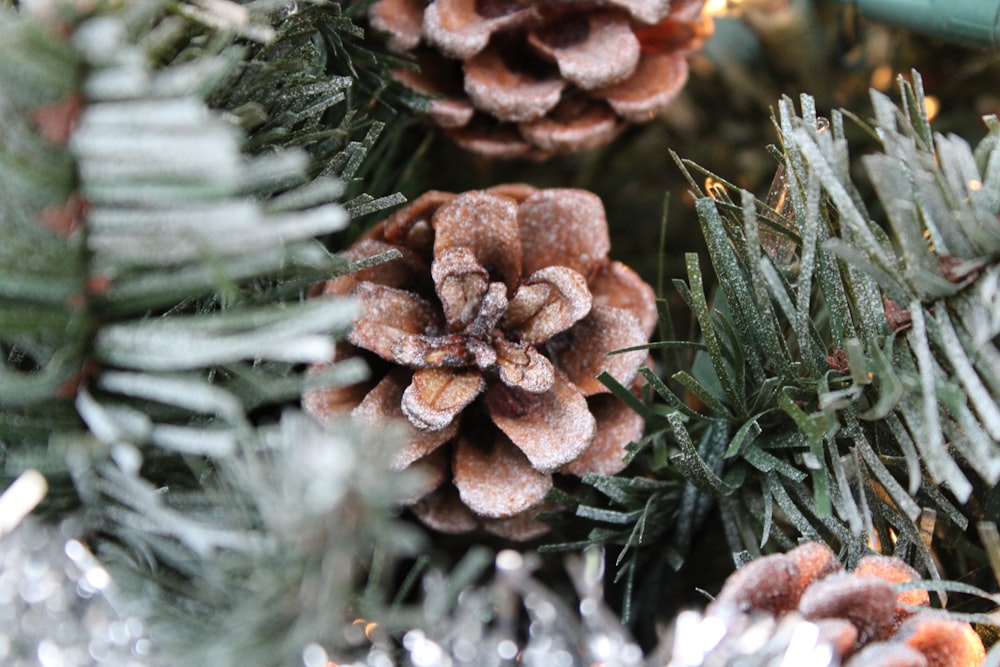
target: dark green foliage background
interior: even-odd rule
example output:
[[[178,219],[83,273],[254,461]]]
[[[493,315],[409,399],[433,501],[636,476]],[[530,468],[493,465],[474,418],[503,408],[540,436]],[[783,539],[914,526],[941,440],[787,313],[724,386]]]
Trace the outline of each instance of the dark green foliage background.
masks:
[[[980,117],[1000,113],[1000,58],[866,23],[832,3],[795,3],[793,30],[779,29],[760,8],[717,21],[718,38],[692,57],[689,84],[667,114],[628,130],[608,147],[544,162],[490,162],[461,152],[418,116],[425,101],[395,85],[389,72],[408,63],[363,29],[364,3],[253,3],[243,24],[221,25],[194,3],[161,0],[60,10],[39,18],[10,2],[0,8],[0,264],[0,460],[4,487],[29,467],[45,473],[50,491],[37,513],[50,522],[82,517],[88,543],[110,566],[133,605],[159,631],[161,658],[229,664],[289,664],[310,640],[352,656],[372,649],[370,639],[341,629],[355,616],[377,617],[386,631],[375,647],[393,653],[405,628],[458,628],[459,607],[477,594],[526,596],[534,584],[488,579],[485,551],[510,546],[478,536],[429,537],[398,508],[405,487],[384,463],[393,433],[367,433],[343,424],[323,430],[296,412],[308,355],[263,355],[281,338],[293,349],[349,327],[351,307],[307,300],[310,285],[353,268],[335,253],[391,208],[432,188],[459,192],[506,182],[591,189],[605,201],[615,255],[658,287],[664,324],[641,411],[649,428],[628,469],[617,478],[588,477],[555,493],[565,509],[547,517],[555,530],[529,549],[542,553],[535,574],[569,608],[584,588],[564,573],[563,554],[606,546],[605,601],[650,650],[663,623],[718,588],[737,560],[793,546],[800,537],[824,540],[850,564],[867,550],[872,533],[930,578],[977,585],[987,596],[953,595],[949,607],[956,612],[991,611],[1000,561],[996,489],[974,469],[999,460],[995,437],[983,463],[952,455],[975,487],[966,503],[956,499],[890,420],[925,409],[905,397],[920,394],[923,349],[942,365],[937,389],[948,429],[965,403],[960,369],[948,360],[940,330],[929,326],[929,343],[887,330],[878,289],[927,310],[926,321],[976,307],[976,280],[996,267],[1000,242],[988,224],[966,284],[942,280],[933,250],[910,270],[919,221],[899,232],[892,202],[861,156],[897,150],[874,137],[873,126],[917,142],[915,172],[945,182],[940,170],[963,162],[958,148],[934,155],[919,85],[939,103],[933,129],[976,145],[979,171],[997,170],[995,142]],[[204,128],[240,128],[231,147],[240,180],[224,186],[210,181],[197,154],[173,171],[147,173],[138,150],[118,181],[87,169],[103,145],[45,140],[38,111],[81,89],[95,103],[94,81],[126,67],[120,53],[135,55],[152,84],[133,99],[204,101]],[[225,249],[223,241],[256,233],[249,221],[226,219],[202,255],[182,260],[140,251],[145,244],[170,248],[176,212],[193,203],[244,203],[272,222],[327,221],[247,254]],[[775,170],[785,163],[800,207],[786,214],[815,235],[819,269],[802,301],[795,271],[761,269],[760,237],[770,230],[764,206]],[[847,201],[836,197],[788,132],[817,125],[813,113],[836,120],[838,107],[850,110],[832,130],[853,156],[837,176],[879,243],[860,252],[860,231],[846,232]],[[331,474],[325,515],[290,501],[309,479],[299,454],[347,450],[354,475]],[[128,192],[160,187],[164,226],[150,237],[104,234],[95,220],[108,209],[140,222],[147,203]],[[37,224],[44,210],[64,205],[77,192],[92,202],[73,235],[52,234]],[[936,511],[930,550],[907,512],[906,500]],[[101,51],[93,17],[117,21],[120,51]],[[872,523],[868,533],[833,511],[849,498]],[[805,304],[810,321],[791,321],[780,299]],[[873,86],[901,104],[898,123],[885,102],[870,101]],[[193,362],[184,337],[218,351]],[[854,458],[858,476],[844,486],[840,457]],[[166,428],[187,444],[172,449],[152,435]],[[218,456],[200,438],[222,438],[234,448]],[[826,360],[840,348],[852,367],[832,370]],[[352,382],[362,370],[335,368],[332,381]],[[574,632],[597,632],[563,609]],[[706,175],[727,184],[706,196]],[[874,277],[856,268],[867,262],[886,270]],[[882,404],[894,381],[907,391]],[[204,640],[232,636],[230,650]],[[200,405],[184,398],[194,389],[207,398]],[[959,347],[976,359],[966,335]]]

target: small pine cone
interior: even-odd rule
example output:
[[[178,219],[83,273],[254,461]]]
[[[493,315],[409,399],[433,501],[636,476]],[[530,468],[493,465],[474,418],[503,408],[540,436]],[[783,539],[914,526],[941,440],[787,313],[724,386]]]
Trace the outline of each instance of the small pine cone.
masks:
[[[390,48],[414,54],[419,70],[398,69],[396,78],[414,91],[434,96],[428,116],[465,149],[493,158],[543,157],[606,145],[629,122],[646,122],[669,104],[685,84],[688,72],[686,56],[698,48],[712,32],[711,19],[702,13],[703,0],[597,0],[571,3],[541,0],[376,0],[368,12],[371,26],[387,34]]]
[[[772,554],[753,561],[730,576],[711,607],[718,610],[733,610],[744,613],[765,611],[775,615],[781,615],[795,609],[806,589],[814,582],[841,571],[841,566],[835,555],[826,547],[818,543],[806,543],[785,554]]]
[[[807,543],[787,553],[764,556],[748,564],[728,578],[719,594],[706,611],[706,615],[722,619],[729,627],[739,627],[738,620],[754,614],[768,614],[779,618],[791,613],[818,626],[820,640],[828,643],[838,659],[851,667],[878,665],[957,667],[980,664],[985,655],[983,644],[971,626],[929,609],[930,599],[926,590],[916,589],[897,592],[894,584],[919,580],[919,573],[898,558],[878,555],[863,558],[853,572],[843,572],[832,551],[817,543]],[[915,612],[911,607],[926,607]]]
[[[481,527],[508,538],[527,539],[546,529],[535,519],[555,474],[615,473],[624,466],[625,445],[641,436],[644,421],[609,393],[595,377],[605,371],[625,386],[633,386],[648,354],[641,350],[608,356],[610,350],[646,344],[657,320],[653,290],[627,267],[607,258],[610,243],[603,205],[593,193],[570,189],[537,190],[528,185],[507,185],[459,194],[428,192],[374,227],[346,252],[353,261],[395,249],[402,257],[328,282],[323,289],[326,294],[352,295],[363,310],[334,361],[358,355],[367,357],[374,376],[366,386],[312,390],[303,395],[304,408],[322,420],[350,409],[361,421],[376,424],[398,418],[407,431],[392,465],[399,470],[418,464],[430,472],[428,487],[412,504],[413,511],[431,528],[460,533]]]

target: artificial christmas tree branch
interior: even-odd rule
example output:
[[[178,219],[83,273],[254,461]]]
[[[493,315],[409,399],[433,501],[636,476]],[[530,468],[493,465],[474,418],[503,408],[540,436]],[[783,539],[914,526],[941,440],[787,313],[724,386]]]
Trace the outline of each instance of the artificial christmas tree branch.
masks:
[[[457,537],[425,542],[419,529],[395,516],[424,480],[388,469],[402,435],[336,419],[324,428],[295,409],[303,389],[347,388],[365,379],[362,364],[342,362],[306,378],[305,363],[327,357],[357,311],[339,297],[310,298],[313,284],[402,255],[384,252],[354,263],[329,251],[346,245],[367,214],[401,200],[385,186],[420,161],[395,143],[411,121],[394,115],[396,104],[422,104],[391,83],[387,72],[405,62],[378,52],[351,18],[361,6],[143,2],[80,6],[3,3],[0,19],[0,221],[0,447],[4,485],[29,468],[43,474],[49,490],[37,516],[1,537],[3,575],[27,582],[39,572],[59,583],[43,601],[19,587],[1,634],[27,627],[27,642],[0,641],[17,658],[85,656],[108,647],[147,664],[318,664],[355,659],[373,664],[517,660],[538,665],[568,660],[637,665],[642,653],[602,603],[603,544],[617,572],[610,596],[650,648],[657,637],[646,631],[677,611],[662,585],[680,569],[685,587],[708,586],[703,565],[791,549],[803,536],[827,543],[851,566],[874,548],[897,553],[927,577],[964,578],[995,592],[988,564],[996,562],[997,386],[997,123],[975,152],[958,139],[934,136],[917,90],[904,87],[902,108],[876,98],[876,121],[861,125],[882,143],[868,159],[851,160],[844,112],[823,126],[805,97],[802,112],[781,104],[782,170],[775,198],[762,203],[717,176],[705,193],[687,166],[720,290],[696,255],[687,257],[676,289],[693,313],[701,338],[663,341],[665,371],[645,369],[646,401],[606,374],[598,399],[630,404],[647,424],[623,475],[590,475],[550,498],[572,511],[547,515],[566,548],[587,552],[570,573],[582,605],[545,560],[531,577],[532,556],[501,552],[494,580],[484,580],[490,557]],[[920,585],[947,594],[950,609],[975,588],[947,581]],[[78,593],[93,581],[106,582],[89,611]],[[72,630],[73,646],[62,646],[50,627]],[[850,169],[859,164],[871,173],[871,186]],[[601,168],[601,180],[623,181]]]
[[[341,422],[324,429],[288,407],[305,385],[303,364],[331,357],[334,333],[345,331],[357,310],[346,299],[303,299],[310,283],[357,267],[328,251],[317,239],[344,229],[351,220],[340,175],[354,176],[374,139],[359,111],[326,96],[297,119],[308,124],[342,113],[352,119],[322,153],[308,139],[258,141],[250,158],[240,129],[202,99],[241,72],[249,49],[233,43],[247,26],[216,12],[190,24],[186,4],[145,2],[85,9],[62,3],[38,14],[9,8],[0,11],[3,55],[0,71],[0,102],[7,117],[0,142],[1,244],[0,417],[5,481],[30,468],[42,472],[50,489],[40,514],[65,523],[66,535],[84,538],[111,573],[123,598],[115,610],[132,616],[155,638],[141,659],[152,664],[291,664],[311,643],[346,652],[353,643],[341,631],[358,607],[372,551],[388,560],[414,549],[420,534],[394,523],[391,511],[413,482],[387,470],[391,435]],[[329,384],[357,381],[363,369],[349,363],[311,381]],[[292,51],[269,62],[290,72],[317,51]],[[352,207],[358,215],[399,199],[365,197]],[[57,646],[43,608],[32,631]],[[263,27],[251,36],[268,35],[267,16],[254,15],[249,23]],[[369,139],[352,143],[356,123]],[[218,636],[239,637],[233,645],[217,643]],[[390,252],[365,263],[392,259]],[[334,82],[342,93],[351,82]]]
[[[879,141],[879,150],[860,159],[873,185],[880,218],[874,216],[854,179],[842,112],[834,112],[829,123],[819,122],[810,98],[803,96],[801,114],[785,98],[778,117],[789,206],[761,202],[710,172],[703,191],[695,165],[679,161],[697,198],[696,206],[719,285],[718,295],[709,299],[699,257],[688,255],[688,280],[674,283],[698,321],[703,342],[688,367],[670,371],[665,381],[648,371],[650,387],[664,403],[639,408],[647,421],[647,434],[636,450],[665,485],[675,484],[679,473],[702,499],[716,498],[724,534],[736,562],[772,550],[786,550],[803,538],[826,542],[850,564],[873,550],[901,555],[927,578],[959,577],[968,558],[990,567],[982,546],[966,531],[973,523],[998,519],[989,508],[1000,465],[1000,441],[995,430],[997,395],[994,263],[1000,257],[995,119],[985,119],[990,132],[975,151],[958,138],[934,134],[925,114],[919,74],[912,83],[901,80],[901,107],[873,92],[875,119],[862,125]],[[691,527],[678,510],[678,494],[664,494],[638,477],[631,493],[608,493],[607,480],[586,479],[602,493],[577,498],[569,507],[595,523],[588,541],[624,546],[626,569],[642,562],[642,547],[672,550],[675,567],[689,557]],[[676,528],[648,530],[649,516],[676,517]],[[996,581],[987,576],[982,588],[995,591]],[[625,389],[605,378],[620,397]]]
[[[918,313],[912,331],[902,335],[909,349],[897,347],[892,363],[874,367],[862,357],[849,358],[847,367],[834,369],[849,373],[850,383],[832,376],[843,388],[817,394],[819,411],[809,418],[826,420],[825,429],[813,430],[802,420],[799,425],[814,444],[818,437],[836,437],[835,410],[854,423],[852,439],[866,452],[860,441],[872,437],[862,432],[872,427],[878,435],[885,404],[876,413],[866,412],[867,401],[883,398],[872,388],[901,381],[921,389],[893,395],[899,400],[894,410],[900,421],[885,415],[903,456],[913,465],[913,450],[904,451],[911,436],[920,451],[923,468],[935,484],[946,483],[959,502],[965,503],[974,487],[943,446],[943,436],[936,424],[954,423],[952,444],[988,485],[995,483],[996,439],[983,430],[996,408],[983,401],[976,419],[961,404],[935,401],[941,382],[964,381],[953,375],[962,368],[934,361],[948,354],[938,346],[931,351],[925,321],[945,313],[942,298],[952,297],[971,282],[968,273],[952,281],[941,270],[950,257],[946,246],[927,247],[924,233],[948,235],[964,263],[988,262],[996,253],[995,241],[988,241],[997,225],[995,205],[988,196],[977,196],[983,180],[990,181],[988,164],[973,165],[969,149],[956,139],[932,136],[923,112],[919,77],[915,88],[903,83],[904,106],[901,111],[879,95],[873,95],[879,136],[886,156],[869,156],[865,161],[896,238],[905,254],[899,255],[880,228],[871,224],[856,189],[845,179],[847,163],[841,118],[834,113],[831,134],[809,132],[809,116],[801,126],[786,103],[782,108],[782,133],[787,157],[786,168],[796,176],[790,192],[796,207],[796,226],[806,237],[830,238],[817,248],[822,262],[834,262],[852,308],[836,316],[831,307],[830,320],[841,324],[830,331],[833,350],[846,348],[855,338],[865,354],[884,360],[890,355],[884,346],[892,340],[883,311],[881,292],[893,301],[909,304],[911,314]],[[819,216],[809,216],[807,187],[811,179],[817,179],[838,214],[828,225],[839,225],[840,233],[829,237],[822,226],[812,232]],[[817,276],[827,304],[845,301],[825,296],[838,288],[822,271]],[[897,491],[894,512],[910,507],[906,514],[914,521],[916,507]],[[805,249],[797,277],[800,287],[808,278]],[[979,385],[980,374],[965,372],[964,382]],[[885,456],[889,440],[881,437],[876,448]],[[851,361],[869,365],[865,372],[850,369]],[[719,275],[733,275],[732,269],[715,263]],[[910,476],[909,495],[916,495],[918,480]],[[847,261],[821,257],[824,249]],[[853,415],[869,422],[864,430]],[[794,418],[796,412],[786,405],[783,410]],[[895,487],[882,475],[890,494]],[[770,264],[765,256],[758,264],[763,268]],[[923,308],[934,308],[924,319]],[[771,293],[781,297],[776,284]],[[736,295],[726,294],[731,305]],[[917,208],[903,204],[915,200]],[[959,296],[949,303],[963,303]]]

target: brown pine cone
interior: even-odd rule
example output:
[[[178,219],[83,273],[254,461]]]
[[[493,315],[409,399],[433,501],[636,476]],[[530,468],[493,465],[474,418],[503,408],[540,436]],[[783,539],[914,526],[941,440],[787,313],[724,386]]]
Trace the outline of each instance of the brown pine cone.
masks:
[[[356,417],[373,424],[399,418],[408,431],[392,466],[399,469],[418,464],[433,472],[426,494],[414,499],[413,510],[429,526],[447,532],[464,532],[481,526],[507,537],[525,539],[545,531],[533,518],[553,484],[553,474],[615,473],[624,466],[625,444],[641,436],[644,421],[609,392],[595,377],[605,370],[627,387],[633,385],[647,354],[642,350],[608,356],[610,350],[646,344],[657,320],[653,291],[634,271],[607,258],[610,243],[603,205],[593,193],[571,189],[537,190],[528,185],[508,185],[460,194],[428,192],[372,229],[346,252],[353,261],[395,248],[402,258],[329,281],[323,292],[358,298],[363,310],[337,357],[365,355],[374,371],[373,381],[363,386],[310,391],[302,398],[306,409],[321,420],[350,409]]]
[[[918,580],[920,574],[899,558],[877,555],[863,558],[852,572],[843,571],[834,554],[826,547],[817,543],[807,543],[786,553],[765,556],[751,562],[729,577],[719,594],[706,611],[706,615],[723,619],[727,625],[736,626],[738,620],[752,614],[768,614],[779,617],[792,613],[818,626],[820,640],[828,642],[839,660],[848,667],[871,667],[892,665],[922,667],[962,667],[980,664],[986,656],[982,642],[970,624],[951,619],[946,614],[929,609],[930,599],[926,590],[916,589],[897,592],[893,584]]]
[[[629,122],[645,122],[668,105],[687,81],[686,55],[700,47],[712,30],[711,18],[701,13],[704,0],[588,0],[581,2],[543,0],[376,0],[368,12],[371,25],[389,36],[389,48],[413,53],[420,71],[401,69],[396,74],[401,83],[418,92],[434,96],[428,116],[465,149],[491,157],[542,157],[605,145]]]

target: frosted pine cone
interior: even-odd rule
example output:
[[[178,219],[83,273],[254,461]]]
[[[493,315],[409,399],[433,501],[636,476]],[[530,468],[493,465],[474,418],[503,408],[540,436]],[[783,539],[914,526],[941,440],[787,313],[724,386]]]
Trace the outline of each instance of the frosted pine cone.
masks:
[[[372,229],[347,252],[355,260],[396,248],[402,258],[327,282],[324,293],[355,296],[364,308],[339,356],[366,355],[375,371],[372,383],[357,387],[311,391],[302,398],[306,409],[321,419],[352,408],[355,416],[372,424],[399,418],[408,429],[393,466],[399,469],[418,464],[433,472],[433,481],[412,507],[427,525],[446,532],[464,532],[481,526],[510,538],[525,539],[545,530],[533,517],[553,483],[553,474],[615,473],[624,466],[625,445],[642,434],[643,420],[609,393],[595,377],[605,370],[627,387],[632,385],[647,354],[642,350],[608,356],[610,350],[645,344],[656,324],[653,290],[626,266],[607,258],[610,244],[603,206],[595,194],[573,189],[538,190],[526,185],[510,185],[459,194],[428,192]]]
[[[968,667],[981,664],[986,656],[982,642],[972,626],[929,608],[930,599],[926,590],[912,589],[897,592],[895,584],[919,580],[919,574],[899,558],[877,555],[864,557],[852,572],[845,572],[834,554],[826,546],[809,542],[784,554],[768,555],[751,562],[729,577],[718,596],[707,608],[704,618],[675,639],[675,656],[684,655],[700,642],[704,645],[704,637],[698,637],[700,626],[715,637],[715,646],[705,646],[704,659],[698,662],[675,660],[670,664],[726,664],[739,653],[740,635],[751,630],[760,634],[762,625],[753,619],[773,617],[782,622],[797,619],[814,624],[813,643],[827,645],[832,662],[850,667]],[[804,662],[802,653],[797,660],[786,655],[782,665]],[[798,645],[799,653],[811,651],[809,646]]]
[[[440,96],[431,103],[429,116],[467,150],[493,157],[539,157],[600,146],[610,141],[627,122],[645,122],[668,105],[687,81],[686,55],[698,48],[711,31],[711,20],[701,13],[704,0],[588,0],[580,3],[544,0],[377,0],[369,10],[370,23],[389,35],[390,48],[413,53],[421,71],[399,70],[397,76],[404,84],[420,93]]]

